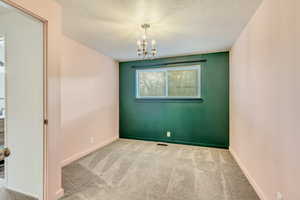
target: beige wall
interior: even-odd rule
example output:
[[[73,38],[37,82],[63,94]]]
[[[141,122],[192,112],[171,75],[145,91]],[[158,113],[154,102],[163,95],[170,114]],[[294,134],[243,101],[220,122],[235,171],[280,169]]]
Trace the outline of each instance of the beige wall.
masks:
[[[231,51],[230,84],[230,104],[231,110],[230,125],[231,133],[230,146],[231,150],[260,195],[262,199],[269,200],[276,199],[276,192],[282,192],[285,200],[300,200],[300,194],[300,105],[300,11],[300,0],[265,0],[262,4],[235,44]]]
[[[61,165],[70,162],[95,149],[117,138],[118,138],[118,64],[108,57],[106,57],[78,43],[62,36],[61,23],[61,8],[59,4],[52,0],[45,0],[41,1],[33,0],[11,0],[15,3],[48,20],[48,117],[49,121],[47,137],[48,137],[47,148],[47,193],[46,195],[48,200],[54,200],[62,194],[61,181]],[[91,137],[95,138],[92,145],[91,141]],[[60,80],[62,75],[62,87]]]
[[[62,44],[63,43],[61,77],[61,116],[62,124],[63,152],[62,165],[65,165],[100,147],[117,139],[119,135],[118,100],[118,63],[109,57],[107,57],[67,37],[63,37]]]
[[[61,7],[55,1],[51,0],[45,0],[41,1],[35,0],[11,0],[15,3],[48,20],[48,100],[48,114],[49,124],[47,130],[47,139],[48,137],[47,146],[48,151],[47,156],[47,189],[48,193],[46,194],[48,200],[55,200],[60,191],[61,185],[61,169],[60,162],[59,151],[61,146],[60,143],[60,138],[59,138],[61,129],[60,122],[60,73],[60,67],[61,21]]]

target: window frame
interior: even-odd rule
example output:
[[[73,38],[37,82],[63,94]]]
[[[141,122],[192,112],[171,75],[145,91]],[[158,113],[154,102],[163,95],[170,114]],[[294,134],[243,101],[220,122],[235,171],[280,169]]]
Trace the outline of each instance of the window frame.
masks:
[[[200,64],[196,64],[198,65],[178,66],[174,67],[168,66],[170,67],[160,67],[154,68],[156,67],[151,68],[141,69],[137,69],[135,72],[135,87],[136,91],[135,95],[136,99],[154,99],[152,100],[159,99],[164,99],[168,100],[173,99],[189,99],[193,100],[202,98],[201,93],[201,79],[202,81],[201,72],[201,68],[202,68]],[[168,72],[171,71],[186,71],[188,70],[197,70],[198,72],[198,95],[196,96],[168,96],[168,82],[169,84],[168,77]],[[140,96],[139,91],[139,73],[141,72],[165,72],[165,96]]]

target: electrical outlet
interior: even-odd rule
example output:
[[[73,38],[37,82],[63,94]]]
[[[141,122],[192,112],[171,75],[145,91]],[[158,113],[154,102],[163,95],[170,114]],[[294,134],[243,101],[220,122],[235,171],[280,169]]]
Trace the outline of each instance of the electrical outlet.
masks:
[[[277,191],[276,198],[278,200],[284,200],[282,193],[278,192]]]
[[[167,133],[167,137],[171,137],[171,132],[169,130]]]
[[[90,143],[93,144],[94,142],[94,137],[90,137]]]

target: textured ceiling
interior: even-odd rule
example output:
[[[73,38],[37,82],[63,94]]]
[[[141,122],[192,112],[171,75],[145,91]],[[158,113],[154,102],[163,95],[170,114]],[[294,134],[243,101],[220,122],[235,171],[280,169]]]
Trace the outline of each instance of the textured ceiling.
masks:
[[[118,60],[130,60],[139,59],[136,55],[136,40],[141,36],[142,32],[140,25],[146,22],[151,24],[151,28],[149,32],[150,37],[156,39],[158,44],[158,57],[172,56],[179,55],[228,50],[232,45],[259,5],[262,0],[87,0],[56,0],[63,6],[63,30],[66,35],[108,56],[110,56]]]

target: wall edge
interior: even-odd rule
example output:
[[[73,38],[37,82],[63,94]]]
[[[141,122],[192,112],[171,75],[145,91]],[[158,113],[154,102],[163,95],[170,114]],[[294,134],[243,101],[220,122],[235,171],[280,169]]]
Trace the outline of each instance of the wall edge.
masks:
[[[62,167],[66,166],[79,159],[99,149],[115,141],[120,138],[117,136],[116,136],[106,140],[105,141],[95,145],[88,149],[75,154],[66,159],[61,162],[61,167]]]
[[[230,146],[229,149],[230,152],[233,157],[239,166],[246,177],[250,183],[261,200],[269,200],[266,197],[266,196],[261,188],[257,183],[246,167],[238,156],[235,150]]]

